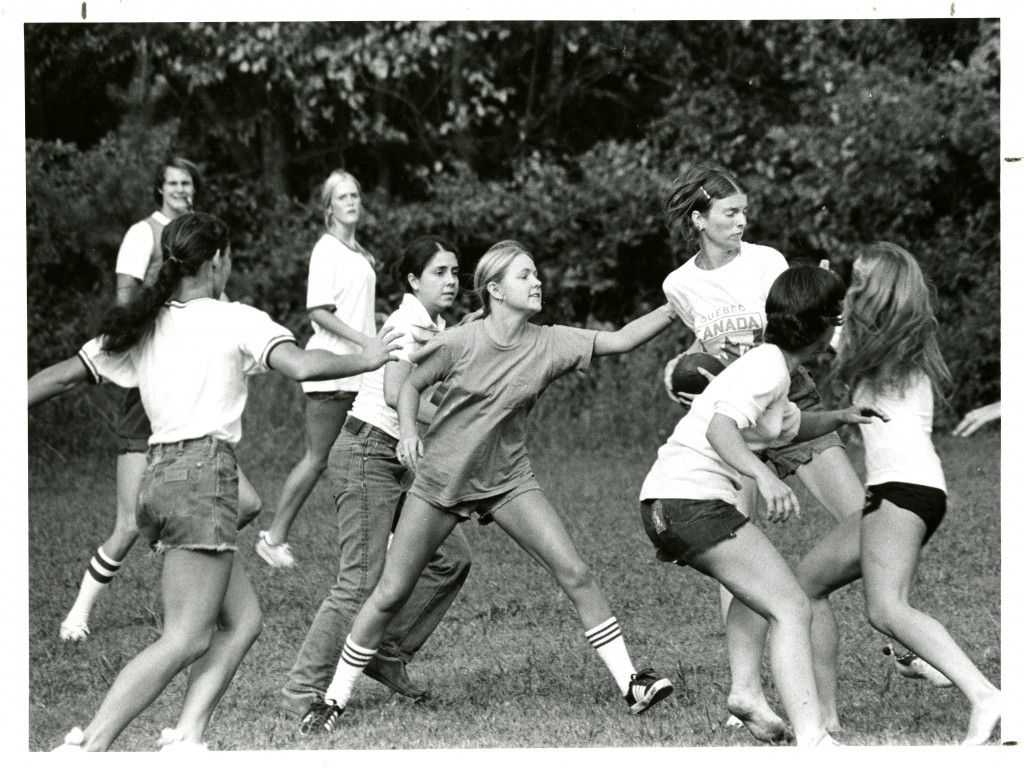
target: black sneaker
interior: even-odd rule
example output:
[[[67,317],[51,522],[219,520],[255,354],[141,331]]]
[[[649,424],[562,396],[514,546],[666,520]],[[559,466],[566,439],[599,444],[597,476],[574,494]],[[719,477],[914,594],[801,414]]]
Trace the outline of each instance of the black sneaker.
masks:
[[[672,693],[673,685],[667,678],[657,679],[653,676],[654,670],[650,668],[646,668],[635,673],[631,677],[627,692],[624,698],[632,714],[636,715],[641,713],[656,703],[662,700]]]
[[[336,705],[333,700],[326,700],[318,697],[310,705],[300,723],[300,733],[307,735],[321,731],[331,732],[345,709]]]

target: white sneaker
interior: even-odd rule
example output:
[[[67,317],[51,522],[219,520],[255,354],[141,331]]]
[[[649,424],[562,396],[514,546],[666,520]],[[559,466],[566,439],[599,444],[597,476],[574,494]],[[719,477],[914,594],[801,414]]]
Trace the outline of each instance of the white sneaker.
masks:
[[[85,641],[90,633],[87,622],[87,618],[69,614],[60,625],[60,640],[68,642],[74,642]]]
[[[186,741],[181,731],[171,728],[166,728],[162,730],[161,735],[158,741],[159,751],[164,752],[186,755],[192,753],[209,752],[209,748],[205,743],[201,743]]]
[[[53,750],[53,752],[83,752],[84,734],[80,728],[74,727],[65,737],[64,742]]]
[[[258,540],[255,548],[260,557],[272,567],[277,568],[290,568],[295,566],[295,559],[290,550],[290,546],[286,543],[275,544],[271,542],[267,531],[260,531]]]
[[[909,679],[926,679],[933,687],[943,688],[952,686],[952,682],[940,671],[908,649],[905,653],[897,655],[891,643],[882,648],[883,655],[891,656],[893,660],[893,665],[898,673],[902,676]]]

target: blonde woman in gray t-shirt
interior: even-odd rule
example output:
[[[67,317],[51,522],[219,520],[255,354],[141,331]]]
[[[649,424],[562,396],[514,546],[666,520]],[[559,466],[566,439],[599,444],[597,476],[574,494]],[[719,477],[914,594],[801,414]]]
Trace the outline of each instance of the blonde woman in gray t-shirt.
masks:
[[[667,304],[613,332],[529,323],[542,308],[542,284],[532,257],[522,244],[510,240],[497,243],[483,255],[474,274],[474,287],[482,303],[482,318],[439,335],[416,356],[417,365],[399,392],[400,437],[397,458],[416,472],[380,581],[354,620],[337,669],[323,701],[313,703],[303,720],[303,732],[333,731],[362,670],[373,659],[390,622],[405,603],[432,554],[460,522],[476,514],[482,523],[494,522],[550,572],[575,607],[587,638],[615,679],[631,713],[639,714],[671,693],[672,684],[649,669],[635,670],[610,606],[560,518],[535,480],[525,446],[526,416],[546,386],[566,372],[585,369],[592,357],[630,352],[668,327],[675,318]],[[421,391],[439,381],[443,393],[429,430],[421,441],[416,426]]]

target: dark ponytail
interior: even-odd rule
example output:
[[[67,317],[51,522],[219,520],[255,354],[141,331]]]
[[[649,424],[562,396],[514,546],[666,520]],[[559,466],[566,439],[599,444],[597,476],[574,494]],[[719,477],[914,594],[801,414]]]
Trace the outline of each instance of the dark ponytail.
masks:
[[[211,260],[218,250],[224,255],[230,246],[228,226],[214,215],[193,212],[177,218],[164,228],[161,239],[163,261],[155,283],[149,287],[144,287],[136,299],[124,305],[112,307],[104,316],[99,330],[104,350],[115,353],[131,348],[150,333],[159,311],[172,295],[183,277],[195,275],[204,263]]]

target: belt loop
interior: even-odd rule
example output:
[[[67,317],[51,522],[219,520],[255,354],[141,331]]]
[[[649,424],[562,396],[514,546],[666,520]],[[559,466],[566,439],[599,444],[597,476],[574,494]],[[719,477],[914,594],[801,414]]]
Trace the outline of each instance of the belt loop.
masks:
[[[177,455],[180,456],[184,453],[185,448],[184,441],[179,441],[173,445],[175,445],[177,450]]]
[[[216,453],[219,442],[219,439],[215,437],[210,437],[209,440],[208,456],[213,457]]]

